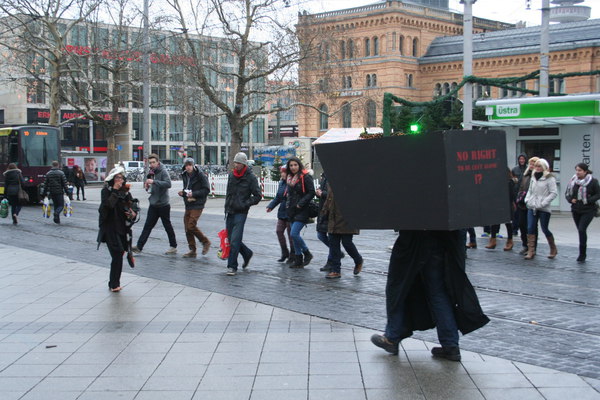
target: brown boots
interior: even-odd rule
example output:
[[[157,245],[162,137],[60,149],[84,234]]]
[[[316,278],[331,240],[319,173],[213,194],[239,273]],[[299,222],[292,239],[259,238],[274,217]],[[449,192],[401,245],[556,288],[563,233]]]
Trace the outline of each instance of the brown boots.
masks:
[[[484,247],[487,249],[495,249],[495,248],[497,244],[497,239],[494,237],[489,239],[489,243]]]
[[[527,243],[528,250],[526,256],[524,257],[527,261],[533,259],[536,253],[535,249],[536,239],[536,235],[532,234],[528,234],[527,237]]]
[[[554,237],[552,236],[548,236],[546,237],[550,248],[550,253],[548,256],[549,259],[554,259],[558,253],[557,248],[555,244]]]
[[[505,247],[502,249],[505,251],[509,251],[513,249],[514,243],[512,237],[510,238],[508,238]]]

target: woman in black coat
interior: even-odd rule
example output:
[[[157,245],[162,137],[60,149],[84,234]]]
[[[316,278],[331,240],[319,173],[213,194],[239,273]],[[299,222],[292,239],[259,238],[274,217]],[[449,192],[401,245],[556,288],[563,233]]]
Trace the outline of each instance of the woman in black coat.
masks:
[[[85,195],[85,191],[84,187],[88,184],[82,169],[78,165],[74,165],[73,170],[72,177],[73,183],[77,191],[77,200],[80,200],[80,191],[81,189],[82,198],[84,201],[86,200]]]
[[[292,259],[293,264],[294,245],[291,236],[291,224],[287,215],[286,202],[287,178],[286,167],[282,166],[280,169],[281,180],[280,180],[277,193],[274,199],[269,204],[266,209],[267,213],[271,212],[276,207],[279,205],[277,216],[276,234],[281,248],[281,257],[276,261],[281,262],[285,262],[288,258]],[[289,240],[290,248],[288,251],[285,235],[286,230]]]
[[[19,189],[24,187],[25,182],[21,172],[14,163],[10,163],[7,168],[7,169],[3,174],[5,178],[5,182],[4,184],[6,197],[11,207],[12,219],[15,226],[18,222],[18,216],[21,209],[18,197]]]
[[[576,173],[571,179],[567,187],[565,195],[571,206],[572,215],[579,234],[579,253],[578,262],[585,262],[586,258],[587,242],[587,229],[594,217],[597,206],[597,201],[600,200],[600,186],[598,180],[592,176],[592,172],[586,163],[578,163],[575,168]]]
[[[132,234],[131,227],[136,216],[136,212],[132,210],[133,197],[129,191],[129,186],[125,182],[125,170],[121,167],[117,167],[111,171],[105,180],[106,183],[101,192],[101,203],[99,209],[99,223],[98,246],[103,242],[107,244],[111,257],[110,279],[108,284],[109,288],[112,292],[117,292],[121,290],[120,279],[123,263],[123,255],[127,252],[128,261],[131,267],[135,266],[131,250],[131,242]]]
[[[315,194],[314,182],[312,177],[305,169],[300,159],[296,157],[291,157],[286,164],[287,182],[286,196],[287,196],[286,206],[288,217],[291,223],[291,235],[294,245],[296,262],[289,267],[294,268],[302,268],[310,263],[313,257],[300,234],[301,230],[305,227],[309,219],[309,213],[308,209],[310,201],[314,198]]]

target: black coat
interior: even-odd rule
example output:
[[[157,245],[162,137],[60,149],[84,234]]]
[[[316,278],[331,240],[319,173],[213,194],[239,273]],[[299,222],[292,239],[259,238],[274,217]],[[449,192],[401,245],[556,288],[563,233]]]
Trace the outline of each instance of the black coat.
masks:
[[[325,175],[323,173],[320,183],[319,187],[321,191],[321,195],[319,198],[319,215],[318,213],[316,228],[317,232],[326,233],[328,232],[328,222],[329,216],[328,212],[323,210],[323,208],[328,196],[328,184],[327,186],[328,181]]]
[[[101,192],[101,203],[99,207],[99,224],[98,245],[101,243],[106,243],[110,250],[117,251],[127,251],[126,245],[131,239],[131,227],[124,212],[130,209],[133,200],[132,196],[125,187],[118,191],[106,185]]]
[[[287,212],[290,222],[301,222],[306,224],[308,221],[308,207],[310,202],[315,196],[314,180],[310,174],[303,172],[301,176],[293,187],[288,185],[287,190],[287,200],[286,204]]]
[[[208,195],[210,192],[210,188],[208,180],[204,173],[200,172],[198,168],[194,165],[194,170],[191,176],[186,172],[184,166],[182,174],[183,189],[191,190],[193,201],[189,201],[190,198],[186,197],[185,192],[183,198],[186,210],[199,209],[203,209],[205,205]]]
[[[404,307],[405,313],[405,331],[402,337],[410,337],[414,330],[426,330],[435,327],[435,321],[428,304],[425,287],[419,270],[428,260],[431,254],[432,242],[438,240],[443,246],[446,254],[445,259],[444,272],[447,290],[454,308],[454,315],[459,329],[464,335],[486,325],[490,321],[484,314],[480,306],[476,293],[465,272],[465,261],[464,242],[459,231],[400,231],[391,255],[386,288],[386,303],[388,316],[392,315],[398,307]]]
[[[72,181],[74,186],[77,187],[83,187],[88,184],[87,183],[83,170],[79,169],[76,173],[74,169],[72,175]]]
[[[229,175],[226,194],[225,207],[225,214],[247,214],[251,206],[259,203],[261,199],[262,195],[256,176],[252,172],[250,168],[247,168],[243,176],[236,178],[232,171]]]
[[[24,187],[25,182],[20,169],[13,169],[12,170],[8,170],[3,173],[5,178],[4,186],[5,188],[5,194],[8,196],[14,196],[18,195],[19,188]]]
[[[63,193],[69,195],[69,191],[67,185],[67,180],[65,174],[60,169],[56,168],[52,168],[46,175],[44,185],[44,189],[43,196],[47,196],[49,192],[52,195],[59,195]]]
[[[285,180],[281,180],[279,183],[278,190],[275,197],[273,199],[266,208],[273,209],[279,205],[277,216],[278,219],[288,220],[286,205],[287,200],[286,196],[287,185]]]
[[[570,200],[577,198],[577,193],[579,189],[579,185],[574,185],[571,194],[567,191],[565,194],[566,199],[571,205],[571,211],[574,213],[581,214],[594,211],[596,206],[596,202],[600,199],[600,186],[599,181],[594,177],[587,186],[587,200],[586,204],[579,200],[573,205]]]

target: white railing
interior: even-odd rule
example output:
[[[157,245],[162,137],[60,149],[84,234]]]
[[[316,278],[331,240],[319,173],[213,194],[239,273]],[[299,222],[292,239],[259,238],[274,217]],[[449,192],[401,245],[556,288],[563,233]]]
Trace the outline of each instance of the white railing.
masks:
[[[209,174],[208,177],[210,188],[210,196],[225,196],[227,187],[228,174]],[[279,182],[271,180],[269,176],[264,178],[258,178],[262,193],[264,198],[274,198],[277,193]],[[315,178],[315,188],[319,188],[319,181]]]

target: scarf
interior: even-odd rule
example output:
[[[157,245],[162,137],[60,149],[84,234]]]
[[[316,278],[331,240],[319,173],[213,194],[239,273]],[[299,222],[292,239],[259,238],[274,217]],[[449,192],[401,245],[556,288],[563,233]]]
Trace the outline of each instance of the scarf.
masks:
[[[297,183],[301,176],[301,173],[295,173],[297,174],[289,175],[288,174],[287,181],[287,185],[291,188],[293,188]]]
[[[239,179],[240,178],[246,173],[247,167],[248,166],[244,166],[240,171],[234,168],[233,171],[233,175],[237,178]]]
[[[591,181],[593,179],[592,175],[588,173],[583,179],[578,179],[576,175],[573,176],[569,182],[567,188],[567,194],[572,197],[573,190],[575,185],[579,186],[577,194],[577,200],[581,201],[585,204],[587,204],[587,186]]]

